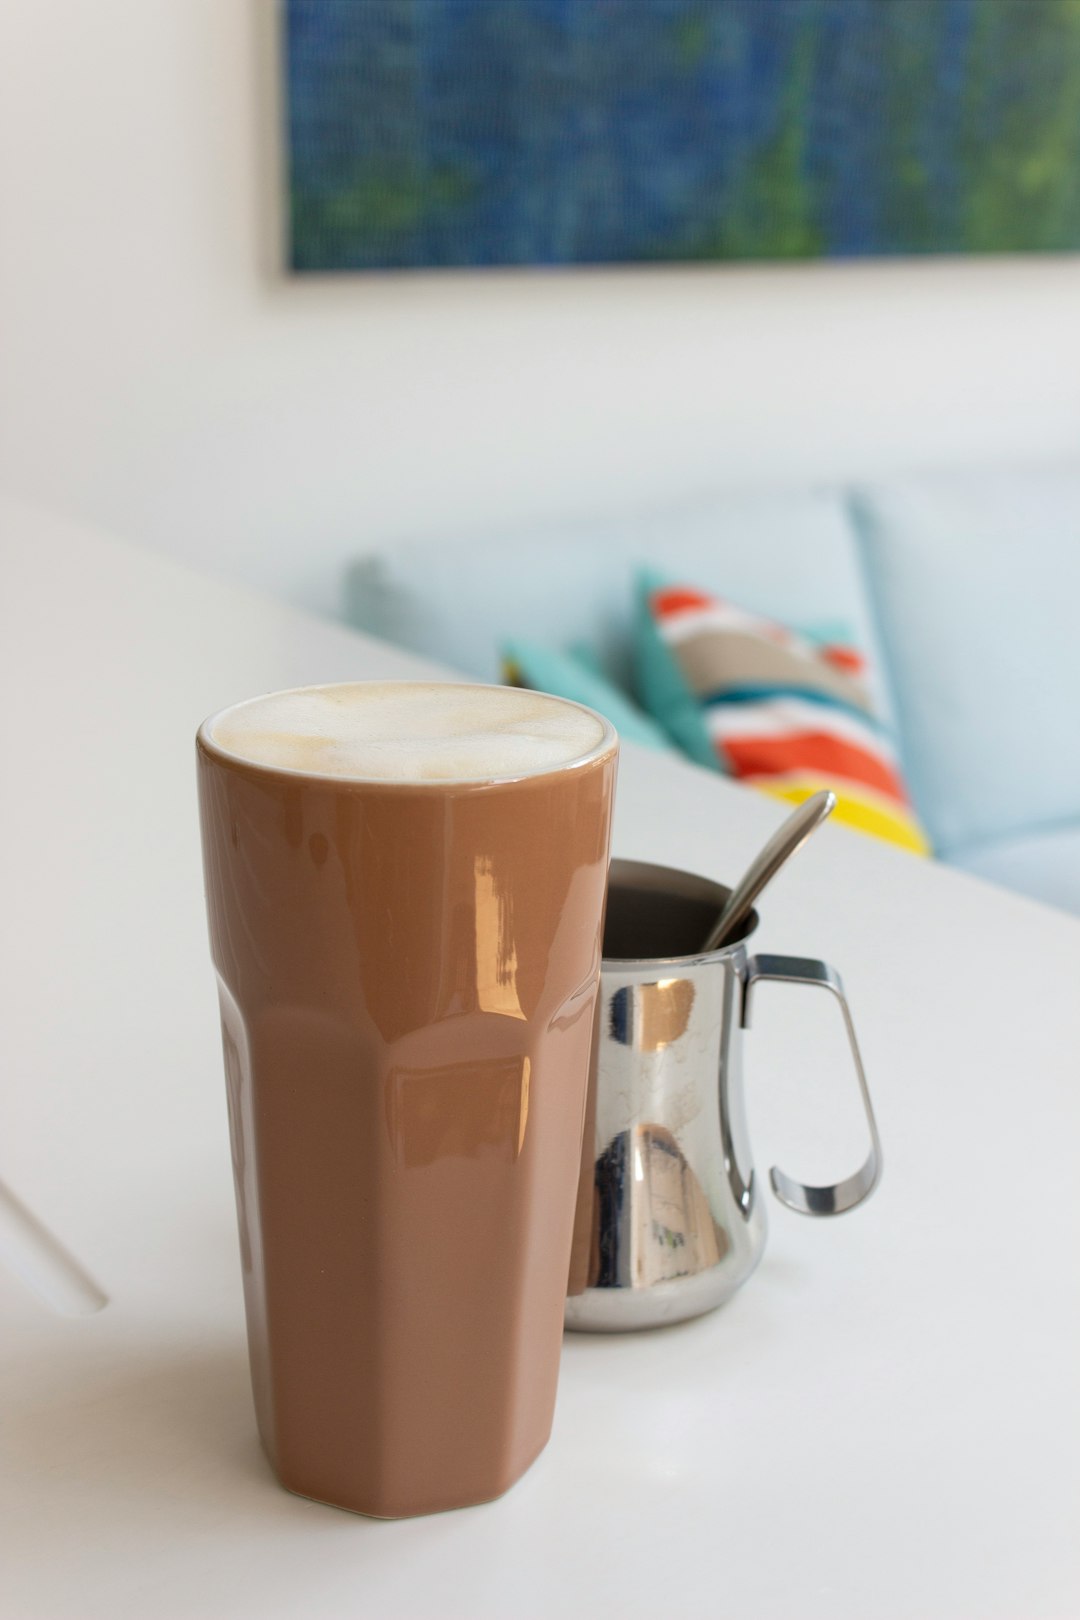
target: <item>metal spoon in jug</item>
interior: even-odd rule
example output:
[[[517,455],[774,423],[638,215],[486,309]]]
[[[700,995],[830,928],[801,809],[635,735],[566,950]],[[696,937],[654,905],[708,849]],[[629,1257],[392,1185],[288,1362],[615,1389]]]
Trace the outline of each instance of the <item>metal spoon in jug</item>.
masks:
[[[796,808],[758,853],[729,897],[703,948],[704,954],[719,949],[746,919],[760,894],[787,860],[831,813],[836,804],[836,796],[831,790],[822,790],[813,795]]]

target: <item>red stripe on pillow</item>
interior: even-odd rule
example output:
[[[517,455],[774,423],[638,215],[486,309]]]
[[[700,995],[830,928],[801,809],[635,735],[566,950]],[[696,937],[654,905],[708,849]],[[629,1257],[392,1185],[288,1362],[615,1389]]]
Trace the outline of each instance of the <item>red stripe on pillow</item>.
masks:
[[[805,769],[819,771],[826,777],[833,772],[847,780],[871,787],[903,804],[907,803],[906,791],[900,777],[878,756],[824,733],[791,732],[779,738],[765,737],[757,738],[737,737],[716,739],[737,776],[779,774]]]
[[[675,587],[659,589],[652,593],[651,602],[653,609],[662,617],[667,617],[687,609],[695,610],[717,606],[717,599],[706,594],[686,588]]]
[[[819,647],[818,651],[821,658],[832,666],[851,674],[863,674],[866,669],[866,660],[858,650],[848,646],[830,644]]]

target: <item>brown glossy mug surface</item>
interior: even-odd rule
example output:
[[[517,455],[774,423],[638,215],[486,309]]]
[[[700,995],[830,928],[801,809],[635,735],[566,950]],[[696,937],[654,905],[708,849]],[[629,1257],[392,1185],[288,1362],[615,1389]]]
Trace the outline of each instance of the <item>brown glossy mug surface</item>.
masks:
[[[293,1492],[377,1516],[411,1515],[488,1500],[512,1485],[547,1443],[554,1407],[595,998],[616,758],[614,733],[585,761],[507,781],[453,783],[335,779],[245,763],[216,747],[204,726],[198,741],[199,791],[212,954],[218,977],[250,1355],[259,1432],[280,1481]]]

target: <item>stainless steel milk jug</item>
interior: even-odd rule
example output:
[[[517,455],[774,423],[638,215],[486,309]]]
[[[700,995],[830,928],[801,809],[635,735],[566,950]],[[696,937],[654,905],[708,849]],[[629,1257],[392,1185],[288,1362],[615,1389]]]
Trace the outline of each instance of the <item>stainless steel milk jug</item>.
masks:
[[[754,985],[762,980],[817,985],[836,996],[842,1013],[870,1133],[869,1157],[855,1173],[836,1185],[806,1186],[774,1168],[769,1175],[774,1192],[790,1208],[808,1215],[833,1215],[852,1209],[871,1193],[882,1172],[880,1146],[859,1050],[840,977],[818,960],[770,955],[749,956],[745,941],[758,922],[753,913],[741,939],[707,955],[699,950],[728,893],[722,886],[680,870],[618,860],[611,866],[596,1037],[566,1321],[572,1330],[621,1331],[679,1321],[718,1307],[746,1280],[762,1256],[766,1235],[765,1209],[748,1142],[742,1091],[742,1030],[748,1025]]]

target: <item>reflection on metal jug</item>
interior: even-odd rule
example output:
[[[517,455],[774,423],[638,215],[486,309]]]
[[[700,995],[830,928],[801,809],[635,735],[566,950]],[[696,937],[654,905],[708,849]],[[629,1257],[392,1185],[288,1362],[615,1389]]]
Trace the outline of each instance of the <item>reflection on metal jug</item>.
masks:
[[[750,1276],[764,1249],[767,1221],[754,1176],[744,1113],[741,1068],[741,1034],[748,1021],[751,988],[760,978],[816,984],[839,999],[870,1129],[871,1149],[865,1164],[845,1181],[830,1187],[806,1187],[774,1169],[770,1180],[780,1200],[804,1214],[833,1214],[852,1208],[870,1194],[880,1175],[880,1149],[858,1049],[839,977],[823,963],[796,958],[748,957],[745,941],[758,922],[752,913],[743,938],[705,956],[698,950],[728,893],[721,886],[681,871],[617,860],[611,866],[600,997],[566,1322],[571,1329],[621,1331],[685,1319],[721,1305]]]
[[[646,1286],[690,1275],[717,1264],[730,1243],[725,1232],[713,1219],[708,1198],[669,1128],[649,1123],[619,1134],[597,1161],[595,1175],[600,1218],[598,1267],[594,1287]],[[622,1192],[628,1181],[641,1185],[639,1197],[625,1199]]]
[[[690,980],[672,978],[649,984],[621,986],[611,997],[608,1035],[617,1043],[646,1051],[661,1051],[685,1034],[694,1000],[694,985]]]

